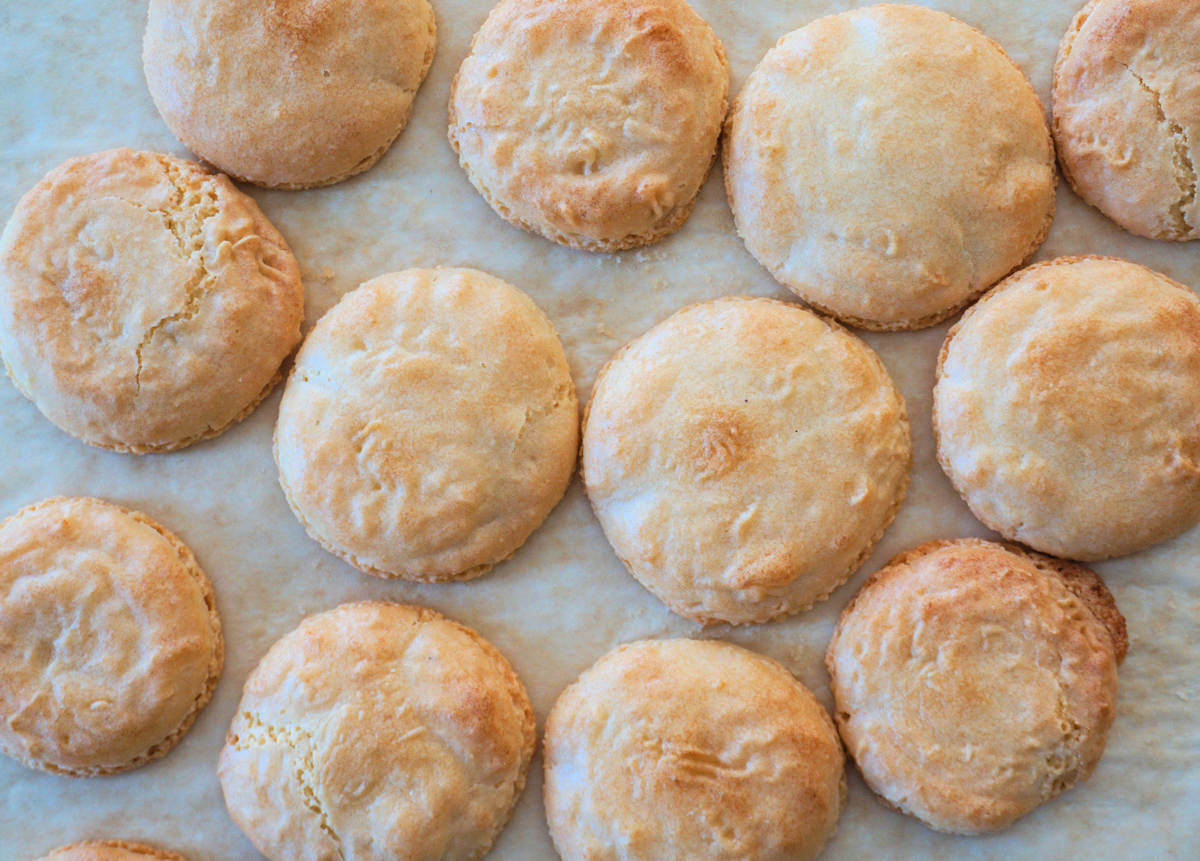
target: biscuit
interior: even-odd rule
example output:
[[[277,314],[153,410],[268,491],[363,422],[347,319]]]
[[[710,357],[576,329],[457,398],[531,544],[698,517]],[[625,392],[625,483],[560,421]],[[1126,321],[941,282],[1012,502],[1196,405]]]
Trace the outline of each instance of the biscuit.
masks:
[[[781,665],[765,656],[722,642],[678,639],[637,641],[608,653],[562,693],[547,719],[544,743],[545,772],[544,799],[551,836],[563,861],[603,858],[624,861],[664,861],[702,858],[804,861],[816,857],[835,830],[845,799],[844,755],[831,719],[815,697]]]
[[[435,17],[427,0],[150,0],[143,46],[143,70],[156,107],[173,134],[197,155],[237,179],[272,188],[298,189],[333,184],[368,169],[386,152],[407,123],[414,97],[432,62],[436,40]]]
[[[299,352],[283,397],[274,442],[281,485],[294,512],[313,538],[360,570],[378,576],[428,581],[474,578],[513,553],[546,517],[566,490],[578,452],[578,406],[569,368],[552,324],[526,295],[497,278],[472,269],[407,270],[374,278],[350,293],[315,326]]]
[[[862,563],[893,518],[907,489],[912,446],[904,403],[875,352],[849,333],[800,307],[767,299],[729,297],[684,308],[620,350],[598,377],[584,423],[582,469],[586,492],[610,544],[635,577],[677,613],[698,621],[760,622],[805,609],[826,597]]]
[[[53,498],[28,506],[0,523],[0,751],[29,767],[77,777],[104,775],[136,768],[166,754],[182,737],[212,696],[223,664],[223,642],[211,584],[186,546],[177,537],[143,514],[92,498]]]
[[[145,861],[150,858],[159,861],[189,861],[185,857],[177,853],[127,841],[108,840],[104,841],[85,841],[61,847],[42,857],[39,861]]]
[[[1089,776],[1101,756],[1114,715],[1118,667],[1127,647],[1126,625],[1102,580],[1084,567],[977,539],[930,542],[898,556],[869,579],[842,614],[825,657],[836,704],[835,718],[843,741],[870,788],[888,805],[940,831],[971,835],[1000,829]]]
[[[1080,10],[1061,42],[1054,70],[1053,105],[1054,135],[1063,172],[1073,188],[1087,202],[1132,233],[1156,239],[1187,240],[1200,238],[1200,202],[1197,198],[1197,166],[1200,162],[1200,41],[1200,6],[1177,0],[1092,0]]]
[[[534,717],[524,688],[503,656],[477,633],[428,609],[380,602],[346,604],[308,619],[273,645],[248,679],[217,770],[230,815],[254,845],[272,861],[330,861],[342,858],[411,858],[476,859],[484,855],[506,822],[523,787],[535,743]]]
[[[1087,561],[1128,554],[1182,533],[1200,521],[1200,300],[1186,287],[1132,262],[1103,257],[1071,257],[1040,263],[1014,274],[976,305],[950,330],[939,356],[933,402],[933,425],[941,467],[978,519],[1007,538],[1052,555]]]
[[[776,279],[814,307],[855,326],[881,330],[922,328],[951,316],[1028,258],[1044,240],[1053,216],[1056,178],[1051,140],[1038,98],[1023,74],[1002,49],[982,33],[942,13],[916,6],[878,5],[821,18],[783,37],[751,73],[727,120],[724,156],[726,186],[737,228],[749,251]]]
[[[90,445],[131,453],[175,450],[218,434],[250,413],[280,379],[279,365],[299,340],[304,298],[298,266],[287,245],[253,200],[238,191],[226,177],[207,173],[196,164],[156,153],[118,149],[71,159],[49,173],[21,199],[0,240],[0,350],[15,386],[55,425]]]
[[[685,221],[714,159],[728,98],[729,72],[723,46],[707,23],[683,0],[502,0],[485,21],[453,82],[449,106],[449,138],[472,184],[500,216],[520,227],[566,246],[594,251],[614,251],[646,245],[675,232]]]

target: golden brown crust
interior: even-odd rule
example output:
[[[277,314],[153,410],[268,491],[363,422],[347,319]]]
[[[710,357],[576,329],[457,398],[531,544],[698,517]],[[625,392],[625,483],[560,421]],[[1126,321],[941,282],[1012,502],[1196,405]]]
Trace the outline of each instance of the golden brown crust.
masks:
[[[8,641],[2,631],[17,625],[24,641],[53,642],[53,660],[40,675],[35,651],[21,656],[0,647],[0,672],[5,678],[0,749],[29,767],[76,777],[106,775],[137,768],[168,753],[186,733],[214,693],[223,666],[224,644],[211,583],[188,548],[170,531],[142,513],[99,499],[56,497],[26,507],[0,524],[0,601],[7,624],[0,625],[0,643]],[[93,638],[110,650],[102,667],[94,667]],[[32,576],[41,584],[31,592],[19,584]],[[155,546],[160,539],[170,551]]]
[[[894,517],[907,489],[912,450],[904,405],[878,356],[844,329],[793,304],[758,298],[730,297],[687,307],[618,351],[598,376],[584,419],[581,475],[590,501],[613,548],[634,577],[678,613],[700,622],[755,623],[800,611],[825,598],[861,564]]]
[[[1031,256],[1047,235],[1054,211],[1053,147],[1037,95],[1014,62],[989,37],[942,13],[915,6],[880,5],[822,18],[785,36],[762,60],[735,101],[726,124],[724,155],[726,188],[738,230],[749,250],[777,279],[811,305],[852,325],[879,330],[917,329],[947,319]],[[923,62],[910,62],[915,51]]]
[[[238,191],[227,177],[208,173],[195,163],[155,153],[118,149],[72,159],[57,167],[22,198],[0,241],[0,350],[13,383],[56,425],[90,445],[131,453],[171,451],[218,434],[253,410],[279,380],[281,363],[299,340],[304,298],[298,266],[287,245],[252,199]]]
[[[451,86],[448,136],[470,180],[501,218],[566,246],[593,251],[617,251],[649,244],[677,230],[687,218],[715,156],[728,96],[729,69],[721,42],[684,0],[503,0],[488,16]]]
[[[1041,262],[1015,273],[980,300],[949,331],[938,356],[932,424],[939,464],[979,521],[1009,539],[1059,557],[1090,561],[1127,554],[1182,533],[1200,519],[1200,301],[1186,286],[1129,261],[1103,256],[1076,256]]]
[[[168,127],[187,147],[231,176],[270,188],[303,189],[334,184],[368,169],[386,152],[407,124],[415,95],[432,62],[436,43],[436,21],[428,0],[325,0],[154,0],[150,4],[143,49],[143,65],[150,92]]]
[[[358,602],[313,616],[275,644],[250,676],[220,759],[219,774],[230,814],[258,849],[274,861],[410,855],[454,859],[481,858],[506,823],[523,786],[535,743],[534,715],[524,688],[504,657],[477,633],[426,608],[379,602]]]
[[[918,818],[934,829],[954,833],[980,833],[1002,828],[1089,775],[1102,754],[1116,699],[1116,667],[1125,650],[1124,623],[1103,583],[1089,570],[1025,550],[976,539],[933,541],[900,554],[869,578],[842,614],[825,658],[837,707],[835,717],[844,742],[869,785],[887,805]]]
[[[274,443],[282,488],[297,517],[320,543],[366,573],[428,582],[476,577],[511,555],[546,518],[567,488],[578,451],[578,406],[569,367],[552,324],[525,294],[495,277],[470,269],[409,270],[379,277],[350,293],[315,326],[297,357],[281,405]]]
[[[1197,166],[1200,161],[1200,85],[1194,71],[1200,63],[1200,16],[1194,4],[1165,0],[1091,0],[1080,9],[1061,41],[1055,63],[1052,97],[1054,137],[1063,174],[1081,198],[1132,233],[1156,239],[1183,241],[1200,238],[1200,202],[1196,196]]]
[[[93,841],[89,840],[75,843],[58,848],[43,857],[38,861],[138,861],[149,858],[159,861],[188,861],[187,857],[175,852],[125,840],[113,840]]]
[[[608,653],[563,691],[547,719],[544,746],[545,773],[544,796],[551,838],[564,861],[596,858],[629,861],[699,858],[775,860],[815,858],[833,833],[845,799],[844,757],[832,720],[813,695],[779,663],[726,642],[690,640],[648,640],[624,645]]]

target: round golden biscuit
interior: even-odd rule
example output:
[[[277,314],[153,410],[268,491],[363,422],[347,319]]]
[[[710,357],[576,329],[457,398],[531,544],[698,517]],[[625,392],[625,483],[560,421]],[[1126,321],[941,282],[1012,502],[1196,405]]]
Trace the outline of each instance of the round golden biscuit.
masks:
[[[512,554],[544,520],[566,490],[578,452],[578,406],[569,367],[552,324],[525,294],[495,277],[470,269],[406,270],[374,278],[345,296],[313,329],[298,354],[283,397],[275,437],[275,455],[288,503],[313,538],[360,570],[377,576],[429,581],[475,578]]]
[[[273,645],[249,677],[219,760],[218,772],[229,814],[258,850],[274,861],[314,861],[427,858],[457,861],[482,858],[506,823],[523,787],[535,743],[534,718],[526,692],[503,655],[475,632],[428,609],[380,602],[346,604],[307,619]]]
[[[883,330],[922,328],[948,318],[1029,257],[1044,240],[1053,217],[1056,179],[1051,140],[1038,97],[1020,70],[997,44],[975,29],[940,12],[916,6],[878,5],[821,18],[783,37],[752,72],[729,114],[724,153],[726,187],[738,230],[751,254],[781,282],[812,306],[855,326]]]
[[[832,593],[862,563],[894,517],[907,489],[912,446],[904,403],[875,352],[848,332],[796,305],[759,298],[729,297],[684,308],[620,350],[599,374],[585,418],[581,464],[586,492],[610,544],[635,577],[677,613],[701,622],[757,623],[805,609]]]
[[[613,861],[665,861],[704,858],[802,861],[816,857],[833,833],[845,801],[844,755],[831,719],[816,698],[781,665],[765,656],[723,642],[680,639],[639,641],[607,653],[561,694],[547,719],[544,742],[545,776],[544,799],[551,836],[563,861],[604,858]]]
[[[237,179],[267,187],[297,189],[333,184],[368,169],[386,152],[407,123],[414,97],[432,62],[436,41],[435,13],[427,0],[151,0],[143,44],[143,68],[155,104],[172,133],[193,152]]]
[[[25,507],[0,524],[0,751],[29,767],[79,777],[106,775],[135,768],[164,755],[182,738],[213,694],[223,663],[223,639],[210,582],[185,544],[146,515],[92,498],[53,498]]]
[[[972,835],[1000,829],[1089,776],[1102,755],[1115,710],[1118,666],[1127,649],[1126,625],[1103,581],[1084,567],[978,539],[930,542],[896,557],[867,581],[842,614],[826,655],[840,736],[869,786],[885,803],[939,831]]]
[[[1015,273],[976,305],[951,329],[939,355],[932,420],[940,465],[978,519],[1005,537],[1058,557],[1093,561],[1131,553],[1184,532],[1200,521],[1200,300],[1188,288],[1133,262],[1084,256],[1040,263]]]
[[[61,847],[42,857],[37,861],[148,861],[189,861],[184,856],[174,852],[127,841],[113,840],[104,841],[85,841]]]
[[[88,444],[132,454],[174,450],[214,436],[248,415],[280,379],[280,365],[299,340],[304,298],[298,265],[284,240],[254,202],[223,176],[210,174],[195,163],[152,152],[117,149],[71,159],[49,173],[21,199],[0,240],[0,351],[14,384],[52,423]]]
[[[453,84],[449,107],[449,138],[471,182],[497,213],[510,222],[560,244],[595,251],[613,251],[646,245],[676,231],[685,221],[714,159],[727,104],[730,73],[722,45],[711,29],[684,0],[501,0],[479,30]]]
[[[1053,102],[1054,134],[1064,175],[1081,197],[1130,232],[1150,238],[1181,241],[1200,238],[1200,201],[1196,195],[1200,142],[1200,5],[1178,0],[1091,0],[1080,10],[1062,40],[1054,69]]]

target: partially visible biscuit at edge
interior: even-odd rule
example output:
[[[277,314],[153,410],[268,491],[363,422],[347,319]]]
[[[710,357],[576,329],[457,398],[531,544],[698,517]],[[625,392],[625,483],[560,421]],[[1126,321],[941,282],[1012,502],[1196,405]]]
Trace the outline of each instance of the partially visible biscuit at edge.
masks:
[[[155,861],[189,861],[186,857],[175,852],[129,841],[113,840],[94,841],[88,840],[60,847],[41,857],[38,861],[144,861],[149,858]]]
[[[1124,621],[1104,583],[1090,570],[1031,552],[974,538],[931,542],[901,554],[868,579],[842,614],[825,656],[835,700],[835,718],[843,740],[870,788],[889,806],[917,818],[936,831],[976,835],[1004,828],[1091,774],[1101,756],[1115,712],[1118,666],[1128,648]]]
[[[416,93],[434,58],[437,25],[429,0],[293,0],[284,4],[262,0],[151,0],[143,45],[143,66],[150,93],[167,126],[191,151],[233,177],[265,187],[299,189],[334,184],[368,169],[380,159],[406,126]]]
[[[223,665],[224,645],[211,584],[190,551],[176,536],[142,513],[92,498],[51,498],[24,508],[0,524],[0,643],[10,644],[0,650],[0,751],[33,768],[78,777],[106,775],[136,768],[164,755],[177,744],[212,697]]]
[[[593,251],[617,251],[652,243],[676,231],[686,219],[714,158],[728,99],[729,72],[723,46],[712,30],[684,0],[504,0],[491,11],[454,80],[449,105],[449,138],[471,182],[499,215],[514,224],[560,244]]]
[[[1033,254],[1046,237],[1054,213],[1056,177],[1051,139],[1037,94],[1016,64],[989,37],[943,13],[916,6],[878,5],[821,18],[784,36],[752,72],[729,113],[724,146],[725,185],[738,231],[751,254],[779,281],[815,308],[851,325],[879,331],[928,327],[956,313]]]
[[[91,445],[128,453],[172,451],[214,436],[248,415],[280,380],[280,365],[299,341],[304,299],[298,265],[287,244],[252,199],[238,190],[227,177],[206,171],[196,163],[153,152],[117,149],[67,160],[22,197],[0,240],[0,350],[12,381],[57,427]]]

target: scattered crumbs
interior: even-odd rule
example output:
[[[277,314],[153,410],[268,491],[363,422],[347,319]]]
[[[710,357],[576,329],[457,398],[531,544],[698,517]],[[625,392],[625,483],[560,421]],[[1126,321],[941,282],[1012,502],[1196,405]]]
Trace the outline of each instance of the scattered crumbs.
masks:
[[[615,340],[617,337],[607,325],[601,322],[598,322],[595,327],[595,332],[604,337]]]
[[[330,266],[326,265],[321,270],[320,277],[324,279],[329,279],[333,278],[334,274],[334,270]]]

